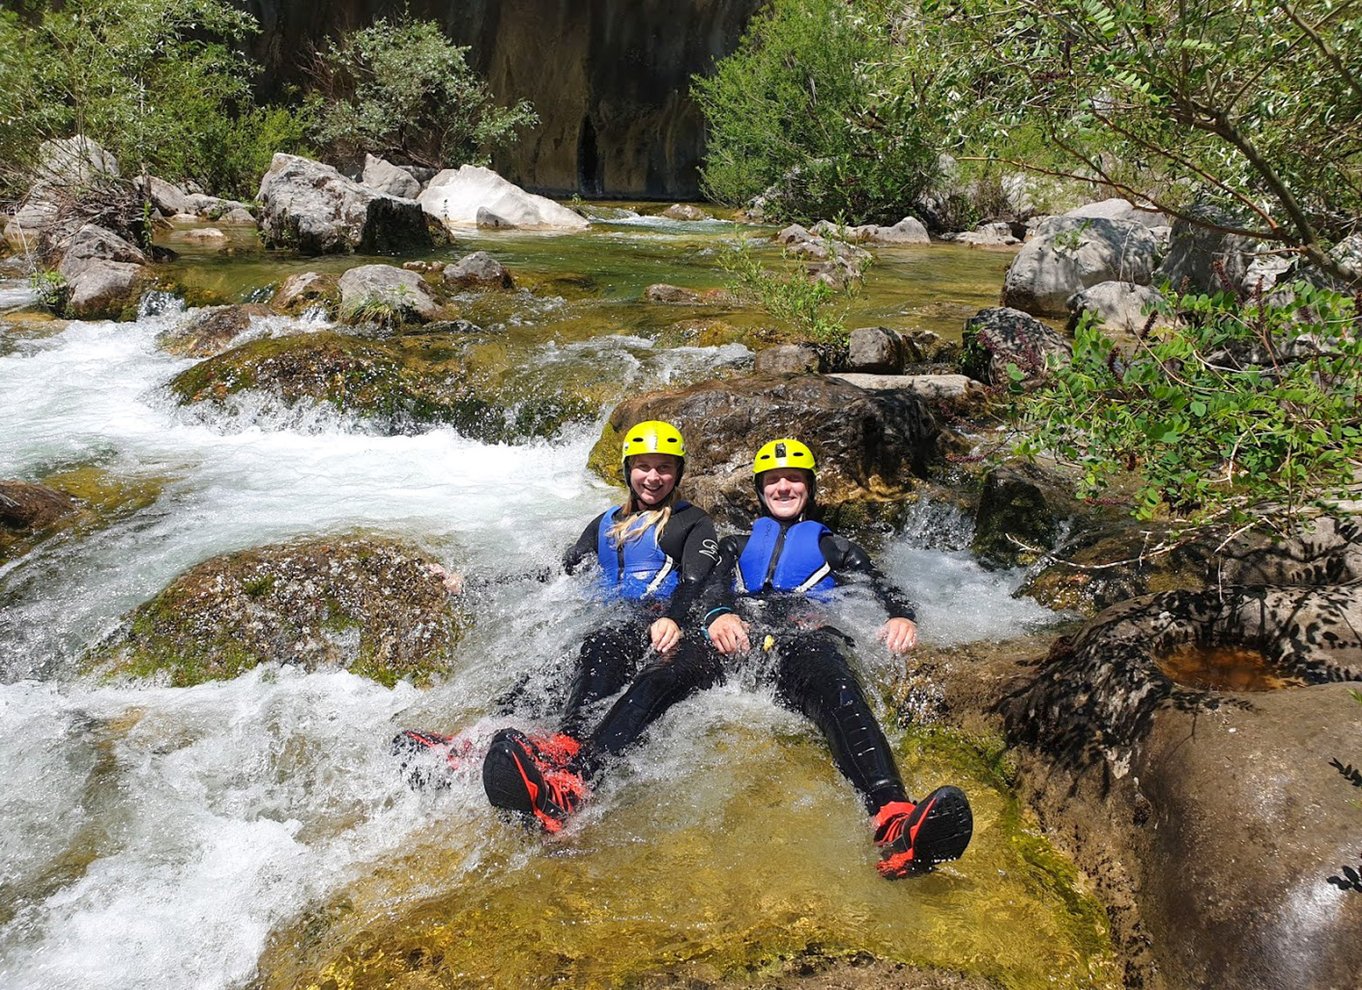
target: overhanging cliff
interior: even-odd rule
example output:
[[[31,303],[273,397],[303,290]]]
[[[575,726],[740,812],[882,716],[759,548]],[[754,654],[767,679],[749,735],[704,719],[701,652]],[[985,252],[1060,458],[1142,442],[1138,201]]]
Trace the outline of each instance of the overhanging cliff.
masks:
[[[538,127],[496,157],[496,170],[524,187],[551,194],[602,197],[686,199],[698,194],[698,168],[704,145],[702,118],[688,94],[690,76],[710,71],[716,60],[733,51],[759,0],[413,0],[405,5],[413,18],[435,20],[457,44],[470,46],[469,63],[486,78],[502,103],[528,98],[542,119]],[[347,0],[326,4],[270,0],[246,0],[245,6],[262,25],[251,52],[267,69],[267,88],[298,80],[306,53],[325,38],[383,17],[399,17],[405,4],[383,0]]]

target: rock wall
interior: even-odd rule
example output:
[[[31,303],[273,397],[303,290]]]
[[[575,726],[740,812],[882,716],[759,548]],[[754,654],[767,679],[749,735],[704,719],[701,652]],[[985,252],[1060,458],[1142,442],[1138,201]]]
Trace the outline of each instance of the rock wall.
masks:
[[[407,5],[414,18],[436,20],[456,43],[470,47],[469,59],[504,103],[523,98],[533,102],[542,123],[495,159],[496,169],[517,184],[555,196],[686,199],[696,197],[704,137],[701,116],[688,94],[690,76],[710,71],[715,61],[732,51],[761,0],[413,0]],[[245,6],[262,27],[252,43],[252,54],[267,68],[266,92],[299,80],[307,53],[329,36],[383,17],[400,16],[403,4],[389,0],[347,0],[322,6],[290,0],[246,0]]]

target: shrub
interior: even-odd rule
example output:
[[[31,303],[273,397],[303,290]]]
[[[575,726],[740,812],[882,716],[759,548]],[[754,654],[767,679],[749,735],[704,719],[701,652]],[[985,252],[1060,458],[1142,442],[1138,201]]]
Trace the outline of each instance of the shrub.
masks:
[[[372,26],[351,32],[314,56],[309,71],[314,87],[308,105],[315,118],[310,135],[336,160],[356,164],[365,153],[438,168],[466,163],[487,164],[490,151],[512,139],[516,129],[539,121],[530,104],[523,101],[510,107],[498,107],[489,88],[466,63],[467,48],[456,46],[443,36],[435,22],[379,19]]]
[[[1231,293],[1182,296],[1168,307],[1175,324],[1146,332],[1128,355],[1085,321],[1076,331],[1072,363],[1055,369],[1044,385],[1018,399],[1025,455],[1047,452],[1082,469],[1081,496],[1098,495],[1117,475],[1130,470],[1138,480],[1133,513],[1144,520],[1164,511],[1194,523],[1227,518],[1238,521],[1292,516],[1311,504],[1342,496],[1355,486],[1362,455],[1359,397],[1362,392],[1362,295],[1356,299],[1300,282],[1289,289],[1290,300],[1242,299]]]
[[[845,325],[845,304],[839,314],[832,311],[833,303],[839,299],[844,302],[856,291],[854,281],[839,289],[808,275],[802,268],[781,273],[774,271],[754,255],[749,244],[745,242],[720,255],[719,264],[731,277],[730,287],[742,296],[752,299],[777,322],[779,330],[791,340],[812,342],[845,349],[850,334]]]

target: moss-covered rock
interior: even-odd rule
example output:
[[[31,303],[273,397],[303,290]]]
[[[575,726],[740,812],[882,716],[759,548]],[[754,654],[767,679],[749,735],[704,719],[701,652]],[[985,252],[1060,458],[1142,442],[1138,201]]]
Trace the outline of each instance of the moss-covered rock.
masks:
[[[232,342],[249,329],[253,318],[269,316],[273,313],[268,307],[258,304],[240,304],[204,309],[182,326],[166,333],[158,338],[158,345],[171,354],[188,357],[208,357],[228,349]]]
[[[98,466],[86,465],[46,476],[41,484],[18,481],[0,481],[0,563],[20,557],[47,540],[64,533],[85,534],[152,503],[160,493],[163,478],[126,479],[113,476]]]
[[[593,417],[600,403],[555,389],[505,390],[499,378],[470,367],[468,338],[460,333],[426,333],[371,341],[329,331],[252,341],[187,369],[169,383],[171,391],[183,404],[209,404],[230,409],[232,397],[244,392],[265,392],[290,409],[303,401],[327,404],[344,413],[356,415],[388,433],[414,433],[433,426],[450,425],[466,435],[489,442],[505,442],[555,434],[566,422]]]
[[[428,567],[436,559],[418,549],[390,539],[352,536],[279,544],[218,556],[189,569],[129,616],[118,638],[91,651],[84,666],[109,676],[162,677],[175,687],[231,678],[262,663],[274,661],[300,665],[308,669],[346,669],[389,686],[404,678],[421,684],[446,669],[466,623]]]

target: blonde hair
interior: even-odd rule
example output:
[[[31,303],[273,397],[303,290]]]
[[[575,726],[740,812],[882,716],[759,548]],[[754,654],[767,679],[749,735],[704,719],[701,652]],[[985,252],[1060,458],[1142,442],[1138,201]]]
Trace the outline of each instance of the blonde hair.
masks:
[[[607,531],[606,535],[611,545],[617,548],[639,537],[651,527],[655,527],[656,537],[659,541],[668,522],[679,496],[675,486],[657,509],[641,510],[636,508],[637,495],[631,490],[617,513],[615,522]]]

